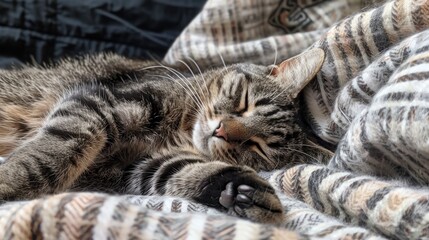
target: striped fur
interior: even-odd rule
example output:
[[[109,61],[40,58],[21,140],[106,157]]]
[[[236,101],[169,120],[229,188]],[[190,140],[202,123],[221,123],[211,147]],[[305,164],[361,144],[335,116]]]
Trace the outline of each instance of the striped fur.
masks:
[[[270,170],[301,161],[300,148],[305,137],[298,117],[299,107],[298,94],[319,69],[323,61],[323,51],[317,49],[274,66],[267,67],[248,64],[233,65],[196,75],[183,73],[168,67],[148,62],[135,61],[112,55],[103,55],[65,61],[49,68],[38,68],[30,67],[20,70],[3,71],[0,77],[0,88],[7,90],[0,94],[0,142],[9,142],[0,147],[1,153],[9,155],[5,163],[0,165],[0,200],[28,199],[65,191],[100,191],[112,193],[154,194],[184,197],[248,219],[264,222],[280,222],[284,215],[279,200],[271,186],[256,174],[256,170]],[[293,81],[285,81],[289,76]]]

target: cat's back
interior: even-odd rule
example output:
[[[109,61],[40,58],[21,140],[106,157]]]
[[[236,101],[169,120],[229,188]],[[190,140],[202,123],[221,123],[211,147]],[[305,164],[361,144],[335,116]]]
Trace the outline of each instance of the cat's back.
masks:
[[[37,129],[40,128],[42,123],[49,113],[62,98],[71,92],[78,88],[83,88],[89,85],[103,85],[112,89],[122,89],[131,88],[144,79],[142,75],[148,67],[156,65],[154,62],[129,59],[113,54],[100,54],[71,59],[64,59],[54,64],[39,66],[29,66],[8,70],[0,70],[0,114],[0,156],[5,156],[15,148],[23,141],[34,135]]]

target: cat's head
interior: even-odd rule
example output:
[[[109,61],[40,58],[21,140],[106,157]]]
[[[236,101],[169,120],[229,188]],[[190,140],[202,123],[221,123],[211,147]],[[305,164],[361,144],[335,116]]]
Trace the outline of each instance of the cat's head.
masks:
[[[290,163],[297,162],[300,157],[299,152],[303,143],[304,136],[298,116],[299,104],[297,97],[301,91],[320,69],[324,58],[324,52],[320,49],[313,49],[302,54],[287,60],[278,65],[268,66],[261,66],[250,64],[238,64],[229,66],[225,68],[212,71],[205,75],[206,86],[202,86],[204,106],[197,119],[193,131],[193,142],[201,152],[208,154],[211,158],[237,164],[247,165],[259,170],[270,170],[284,166]]]

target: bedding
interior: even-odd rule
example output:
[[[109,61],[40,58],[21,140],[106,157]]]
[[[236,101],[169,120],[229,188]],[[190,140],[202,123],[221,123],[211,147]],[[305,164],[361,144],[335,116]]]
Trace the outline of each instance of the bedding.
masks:
[[[184,199],[153,196],[118,196],[96,193],[66,193],[26,202],[7,202],[0,206],[0,235],[4,239],[46,238],[51,239],[163,239],[425,239],[429,238],[429,200],[427,152],[429,111],[427,110],[429,85],[429,0],[400,0],[383,3],[352,1],[273,1],[236,0],[228,2],[209,0],[201,12],[179,36],[163,60],[180,67],[182,59],[192,65],[197,62],[200,68],[212,67],[244,60],[269,65],[311,48],[318,47],[324,49],[326,57],[321,70],[302,94],[306,123],[322,144],[337,150],[327,163],[310,163],[260,174],[271,183],[282,201],[286,216],[284,222],[278,225],[265,225],[227,216],[213,209]]]
[[[135,0],[119,1],[97,0],[87,1],[83,0],[71,1],[66,0],[50,1],[25,0],[0,1],[0,68],[6,68],[27,63],[34,63],[41,64],[68,56],[107,51],[113,52],[130,57],[148,58],[152,57],[161,58],[182,30],[202,8],[206,0]]]

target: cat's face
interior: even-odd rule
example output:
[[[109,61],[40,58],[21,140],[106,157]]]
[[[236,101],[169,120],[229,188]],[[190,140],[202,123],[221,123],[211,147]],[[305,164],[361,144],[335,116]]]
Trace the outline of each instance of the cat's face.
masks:
[[[321,62],[319,61],[310,74],[304,66],[302,71],[290,62],[284,65],[267,67],[248,64],[238,64],[214,71],[206,75],[207,90],[203,100],[204,106],[199,114],[193,130],[193,141],[199,150],[214,159],[242,165],[250,166],[255,169],[270,170],[298,161],[300,149],[304,139],[304,135],[300,125],[298,113],[299,104],[296,96],[320,68]],[[289,76],[304,79],[297,85],[297,81],[288,82],[284,78],[286,71]],[[295,68],[294,72],[299,70],[303,76],[299,76],[300,72],[291,73],[290,69],[285,71],[286,67]]]
[[[260,169],[275,169],[294,152],[284,147],[291,145],[290,149],[299,149],[303,139],[301,128],[297,123],[298,103],[289,96],[286,91],[269,76],[271,68],[244,64],[231,66],[217,74],[212,74],[213,79],[209,87],[212,94],[204,100],[204,108],[195,125],[193,135],[194,144],[203,152],[208,153],[212,158],[233,163],[243,164]]]

